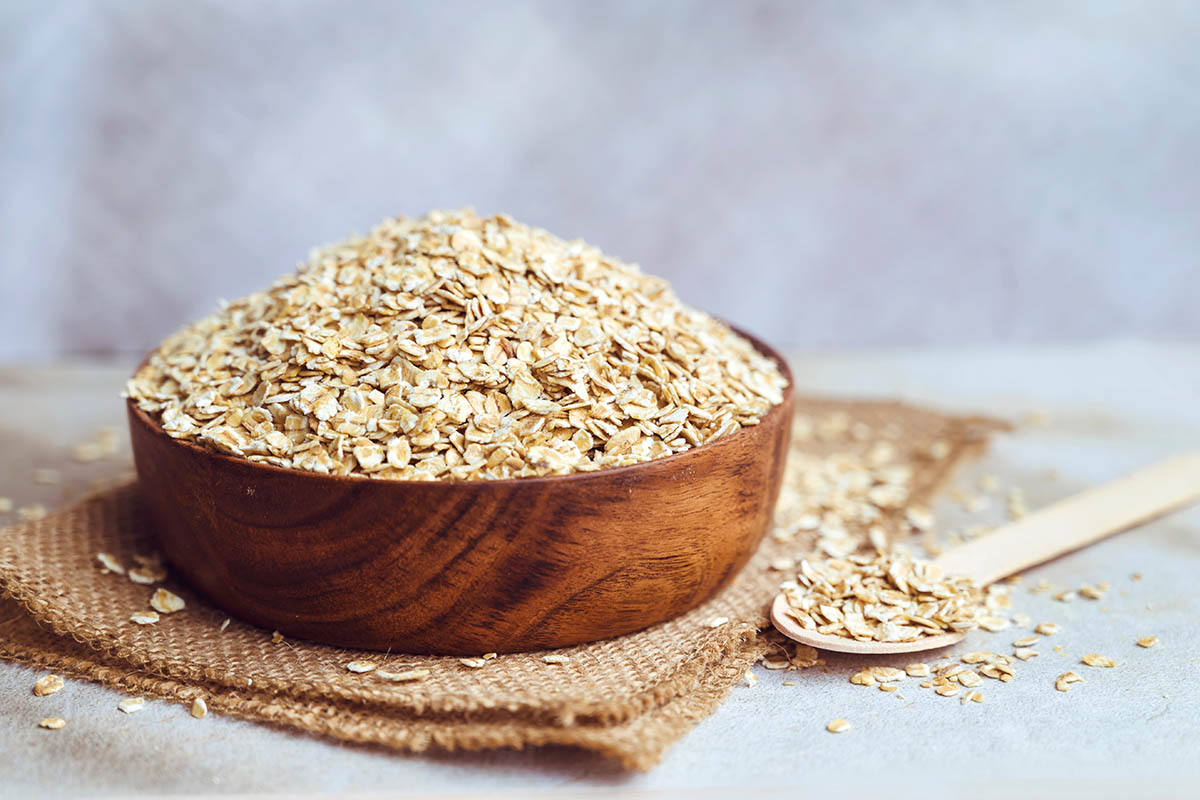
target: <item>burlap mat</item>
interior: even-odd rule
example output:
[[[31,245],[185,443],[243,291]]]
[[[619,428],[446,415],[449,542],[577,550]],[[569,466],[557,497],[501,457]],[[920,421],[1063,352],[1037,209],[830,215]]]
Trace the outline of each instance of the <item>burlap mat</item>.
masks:
[[[184,701],[203,696],[211,710],[352,741],[374,743],[402,750],[473,749],[552,744],[580,746],[606,754],[633,768],[648,769],[696,722],[711,713],[769,645],[759,631],[767,628],[767,608],[782,575],[766,568],[770,560],[808,546],[802,541],[781,542],[769,535],[746,569],[716,598],[681,618],[626,637],[565,649],[566,664],[546,664],[541,653],[504,655],[473,669],[452,658],[398,656],[345,650],[294,640],[272,643],[271,632],[234,620],[222,631],[224,614],[172,579],[166,585],[186,599],[187,609],[146,627],[129,622],[130,613],[146,608],[151,588],[99,570],[94,554],[107,551],[126,564],[153,550],[135,484],[102,493],[60,513],[0,531],[0,629],[0,656],[151,696]],[[958,464],[980,449],[995,422],[951,416],[895,403],[799,399],[797,414],[817,435],[796,437],[792,451],[818,455],[867,450],[884,431],[897,450],[896,463],[914,467],[911,502],[927,502]],[[428,666],[431,676],[417,683],[391,683],[374,676],[348,673],[344,664],[356,658],[373,660],[393,669]],[[786,479],[780,508],[791,506],[802,481]],[[901,532],[902,524],[895,514],[880,521],[891,534]],[[716,616],[731,620],[715,628],[705,624]]]

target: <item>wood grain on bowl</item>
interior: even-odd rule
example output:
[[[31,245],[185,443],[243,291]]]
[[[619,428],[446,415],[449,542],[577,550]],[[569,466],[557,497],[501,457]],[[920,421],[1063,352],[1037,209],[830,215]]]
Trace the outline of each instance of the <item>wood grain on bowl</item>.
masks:
[[[279,468],[219,454],[167,436],[155,420],[130,401],[128,411],[134,456],[145,503],[161,547],[176,571],[213,602],[237,616],[288,635],[336,645],[408,653],[471,655],[561,647],[633,632],[680,615],[712,596],[748,561],[770,524],[786,457],[793,403],[791,378],[782,359],[761,341],[746,337],[781,365],[789,384],[783,400],[756,425],[691,451],[631,466],[563,476],[499,480],[416,482],[330,476]]]

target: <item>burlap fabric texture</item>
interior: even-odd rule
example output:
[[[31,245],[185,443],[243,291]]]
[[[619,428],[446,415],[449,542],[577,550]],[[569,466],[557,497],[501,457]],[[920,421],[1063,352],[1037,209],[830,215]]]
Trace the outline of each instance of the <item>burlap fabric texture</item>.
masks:
[[[129,614],[146,608],[152,589],[98,569],[96,552],[110,552],[125,564],[154,549],[135,483],[95,496],[43,520],[12,526],[0,534],[0,656],[148,696],[187,702],[202,696],[213,712],[279,724],[307,732],[410,751],[512,747],[553,744],[583,747],[603,753],[634,769],[649,769],[695,723],[714,711],[766,647],[767,609],[782,575],[766,568],[771,559],[804,551],[812,542],[781,542],[770,536],[744,571],[714,599],[681,618],[632,635],[562,650],[566,663],[548,664],[541,653],[504,655],[479,668],[466,667],[458,659],[358,652],[291,640],[273,643],[271,632],[234,620],[222,631],[226,615],[171,578],[165,585],[186,599],[187,609],[146,626],[131,623]],[[846,435],[802,437],[792,447],[814,455],[867,450],[880,430],[888,432],[900,463],[914,466],[911,502],[927,502],[956,466],[983,446],[991,421],[951,416],[900,404],[800,398],[797,413],[809,421],[836,417]],[[357,658],[373,660],[390,670],[427,666],[430,677],[415,683],[392,683],[370,674],[350,674],[344,665]],[[900,531],[898,513],[881,521],[890,533]],[[783,507],[799,482],[785,481]],[[716,616],[731,620],[715,628],[705,624]],[[928,457],[933,443],[939,444],[943,458]]]

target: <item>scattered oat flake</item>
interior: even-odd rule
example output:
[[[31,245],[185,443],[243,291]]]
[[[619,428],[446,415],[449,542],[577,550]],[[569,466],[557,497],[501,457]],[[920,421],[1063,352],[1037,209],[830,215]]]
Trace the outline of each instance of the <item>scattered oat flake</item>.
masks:
[[[219,632],[223,632],[227,629],[231,622],[231,618],[226,617],[223,621],[218,627]]]
[[[128,568],[127,576],[132,582],[143,585],[152,585],[165,579],[166,575],[165,570],[139,566]]]
[[[957,695],[960,690],[958,686],[947,682],[946,684],[940,685],[935,688],[935,693],[941,696],[950,697]]]
[[[142,611],[136,612],[130,616],[130,620],[140,625],[146,625],[156,623],[160,620],[159,614],[155,611]]]
[[[461,664],[470,668],[481,668],[487,663],[487,659],[480,657],[464,657],[458,659]]]
[[[1069,590],[1054,595],[1054,599],[1059,602],[1068,603],[1073,601],[1076,596],[1076,592]]]
[[[894,692],[898,690],[898,685],[893,683],[883,683],[879,685],[879,690],[885,692]]]
[[[102,569],[117,574],[125,574],[126,570],[117,560],[112,554],[105,552],[97,552],[96,559],[100,564]]]
[[[49,674],[37,680],[34,685],[33,690],[34,695],[39,696],[45,696],[54,694],[60,691],[65,685],[64,680],[59,675],[53,674]]]
[[[1003,663],[990,663],[979,668],[979,674],[989,678],[1001,681],[1006,683],[1011,681],[1015,673],[1011,666]]]
[[[1138,581],[1142,580],[1143,576],[1140,572],[1136,572],[1131,574],[1131,581]]]
[[[1068,692],[1070,684],[1084,682],[1083,678],[1073,671],[1066,671],[1059,675],[1055,682],[1055,688],[1061,692]]]
[[[709,628],[716,628],[726,624],[730,621],[730,618],[725,616],[715,616],[706,621],[705,625]]]
[[[353,660],[345,665],[345,668],[352,673],[366,673],[377,669],[377,664],[368,660]]]
[[[1116,662],[1112,659],[1096,653],[1088,653],[1081,657],[1081,662],[1087,666],[1103,668],[1111,668],[1116,666]]]
[[[551,654],[543,657],[543,662],[550,664],[565,664],[569,662],[569,657],[562,654]]]
[[[798,643],[793,643],[793,653],[790,659],[790,664],[791,668],[796,670],[809,668],[814,666],[821,665],[825,663],[816,649],[809,645]]]
[[[177,612],[181,610],[185,607],[185,601],[177,595],[163,588],[160,588],[155,591],[150,600],[151,607],[157,611],[165,614]]]
[[[831,733],[841,733],[850,730],[852,726],[850,722],[842,718],[836,718],[827,723],[826,730]]]
[[[865,686],[872,686],[876,684],[876,680],[873,673],[870,669],[865,669],[853,674],[848,681],[853,684]]]
[[[1013,641],[1013,646],[1016,648],[1028,648],[1040,641],[1040,637],[1036,636],[1025,636],[1017,639]]]
[[[1032,658],[1040,656],[1038,652],[1030,648],[1017,648],[1014,652],[1014,656],[1023,661],[1027,661]]]
[[[964,705],[969,702],[980,703],[984,703],[984,696],[982,692],[978,691],[971,691],[963,694],[960,702]]]
[[[410,682],[422,680],[426,678],[431,674],[429,669],[425,668],[417,668],[399,672],[393,672],[381,669],[376,670],[374,674],[381,678],[392,681],[399,682]]]
[[[1048,636],[1056,634],[1060,629],[1058,624],[1050,622],[1044,622],[1035,627],[1035,632],[1044,636]]]
[[[1079,590],[1079,594],[1087,599],[1096,600],[1103,599],[1105,592],[1102,588],[1094,587],[1088,585],[1084,585]]]
[[[927,677],[930,673],[929,665],[924,663],[914,663],[906,665],[905,670],[906,674],[912,677]]]
[[[200,719],[204,718],[208,712],[207,702],[201,697],[197,697],[193,699],[190,709],[190,713],[193,718]]]
[[[758,683],[758,679],[751,670],[747,670],[743,677],[746,685],[751,687],[756,685]]]
[[[880,682],[893,682],[905,679],[907,675],[904,671],[893,667],[878,666],[869,668],[875,679]]]
[[[978,674],[970,670],[965,670],[956,676],[956,678],[959,684],[965,687],[973,687],[978,685],[982,680]]]
[[[139,696],[124,699],[118,703],[117,708],[122,712],[126,714],[131,714],[139,712],[143,709],[145,702],[144,697]]]
[[[54,717],[45,717],[38,724],[40,728],[52,730],[58,730],[63,728],[67,725],[65,719]]]
[[[978,627],[990,632],[998,632],[1007,629],[1011,626],[1010,620],[1001,617],[993,616],[984,616],[977,620]]]
[[[1137,640],[1136,644],[1141,647],[1146,648],[1151,648],[1157,646],[1159,642],[1158,637],[1152,635],[1143,637]]]
[[[784,653],[774,653],[765,655],[760,659],[765,669],[772,670],[782,670],[786,669],[790,666],[791,662],[785,651]]]

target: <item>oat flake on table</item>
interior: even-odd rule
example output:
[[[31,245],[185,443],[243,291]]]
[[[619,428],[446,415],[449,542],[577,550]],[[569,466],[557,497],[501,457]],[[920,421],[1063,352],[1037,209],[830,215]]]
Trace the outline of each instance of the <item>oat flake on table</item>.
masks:
[[[579,241],[566,241],[502,215],[484,218],[461,211],[387,220],[365,236],[317,249],[297,273],[280,278],[269,290],[245,297],[168,338],[128,384],[127,393],[172,436],[254,461],[322,473],[396,479],[501,478],[578,472],[642,462],[677,453],[752,426],[781,400],[785,382],[776,365],[722,323],[677,301],[668,284]]]

